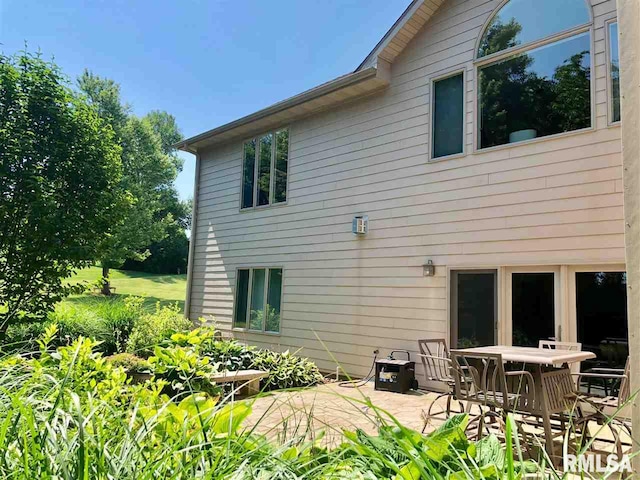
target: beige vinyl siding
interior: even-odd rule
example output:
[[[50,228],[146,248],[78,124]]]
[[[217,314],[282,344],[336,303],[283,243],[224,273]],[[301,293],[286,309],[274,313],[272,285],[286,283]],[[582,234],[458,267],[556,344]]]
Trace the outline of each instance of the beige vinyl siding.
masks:
[[[236,267],[284,266],[281,335],[234,332],[235,336],[256,345],[295,350],[316,360],[323,369],[336,371],[332,355],[351,374],[366,374],[375,350],[407,349],[415,353],[419,337],[448,337],[447,268],[618,263],[624,262],[620,128],[607,126],[605,21],[615,16],[615,0],[593,1],[594,23],[594,129],[486,151],[474,151],[475,117],[475,85],[474,50],[480,31],[500,0],[447,0],[392,64],[390,86],[384,91],[290,124],[289,187],[287,205],[239,212],[243,146],[240,140],[200,152],[201,170],[191,298],[191,317],[213,316],[220,329],[231,330]],[[431,78],[459,69],[466,70],[466,156],[429,162],[429,87]],[[351,234],[351,220],[356,213],[369,215],[369,233],[362,239]],[[423,277],[422,266],[430,258],[436,265],[436,277]]]

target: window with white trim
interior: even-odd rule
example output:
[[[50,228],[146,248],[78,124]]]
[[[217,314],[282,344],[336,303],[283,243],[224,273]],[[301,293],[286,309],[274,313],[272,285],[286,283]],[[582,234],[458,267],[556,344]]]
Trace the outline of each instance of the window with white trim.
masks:
[[[270,132],[244,142],[243,149],[243,165],[241,199],[241,208],[245,209],[283,203],[287,200],[287,181],[289,146],[289,133],[287,129]]]
[[[433,81],[432,106],[433,110],[432,119],[432,158],[439,158],[463,153],[464,131],[464,72],[459,72]]]
[[[282,296],[283,268],[264,268],[242,268],[237,270],[235,305],[233,327],[237,328],[260,332],[275,333],[280,333],[280,320]]]
[[[496,12],[483,33],[477,53],[478,73],[478,115],[479,119],[478,148],[487,148],[591,127],[591,18],[585,0],[510,0]]]

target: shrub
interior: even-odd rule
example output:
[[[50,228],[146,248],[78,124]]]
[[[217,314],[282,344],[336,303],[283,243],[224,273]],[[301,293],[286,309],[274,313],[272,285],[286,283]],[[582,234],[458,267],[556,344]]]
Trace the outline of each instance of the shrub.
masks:
[[[144,314],[142,297],[129,296],[124,299],[116,298],[84,299],[79,303],[69,302],[61,303],[49,317],[50,321],[57,324],[59,331],[55,343],[59,345],[69,344],[80,337],[91,338],[101,343],[95,347],[106,355],[124,351],[130,336],[138,319]]]
[[[312,386],[321,382],[323,378],[316,365],[306,358],[299,357],[292,354],[288,351],[282,353],[266,350],[260,350],[256,355],[252,366],[257,369],[269,372],[269,376],[262,380],[264,390],[268,390],[292,388]]]
[[[184,317],[178,305],[168,306],[161,306],[158,302],[154,313],[143,314],[137,321],[127,341],[126,351],[142,357],[147,357],[154,353],[154,347],[160,345],[167,344],[174,333],[179,332],[189,332],[193,326],[192,322],[188,319]]]
[[[106,360],[115,367],[122,367],[127,373],[134,372],[143,372],[150,369],[150,365],[146,360],[129,353],[120,353],[107,357]]]

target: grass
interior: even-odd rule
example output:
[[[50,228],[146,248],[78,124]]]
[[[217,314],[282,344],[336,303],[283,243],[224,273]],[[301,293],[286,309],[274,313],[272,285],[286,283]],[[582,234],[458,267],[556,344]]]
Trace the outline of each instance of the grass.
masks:
[[[110,270],[111,286],[116,288],[114,298],[121,298],[125,296],[134,295],[145,298],[145,307],[155,308],[155,304],[159,302],[164,305],[177,303],[183,309],[186,292],[186,275],[172,275],[152,274],[140,272],[117,270]],[[70,281],[83,281],[94,283],[101,279],[102,271],[100,267],[89,267],[78,272]],[[97,301],[108,301],[109,299],[89,290],[88,292],[82,295],[69,297],[65,302],[85,304],[93,304]]]

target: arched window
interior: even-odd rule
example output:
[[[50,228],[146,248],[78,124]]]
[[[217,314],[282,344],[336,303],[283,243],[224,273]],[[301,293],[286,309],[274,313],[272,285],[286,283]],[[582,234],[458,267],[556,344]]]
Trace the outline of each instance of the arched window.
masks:
[[[478,148],[486,148],[591,127],[591,16],[585,0],[509,0],[494,14],[482,34],[477,50],[479,125]]]

